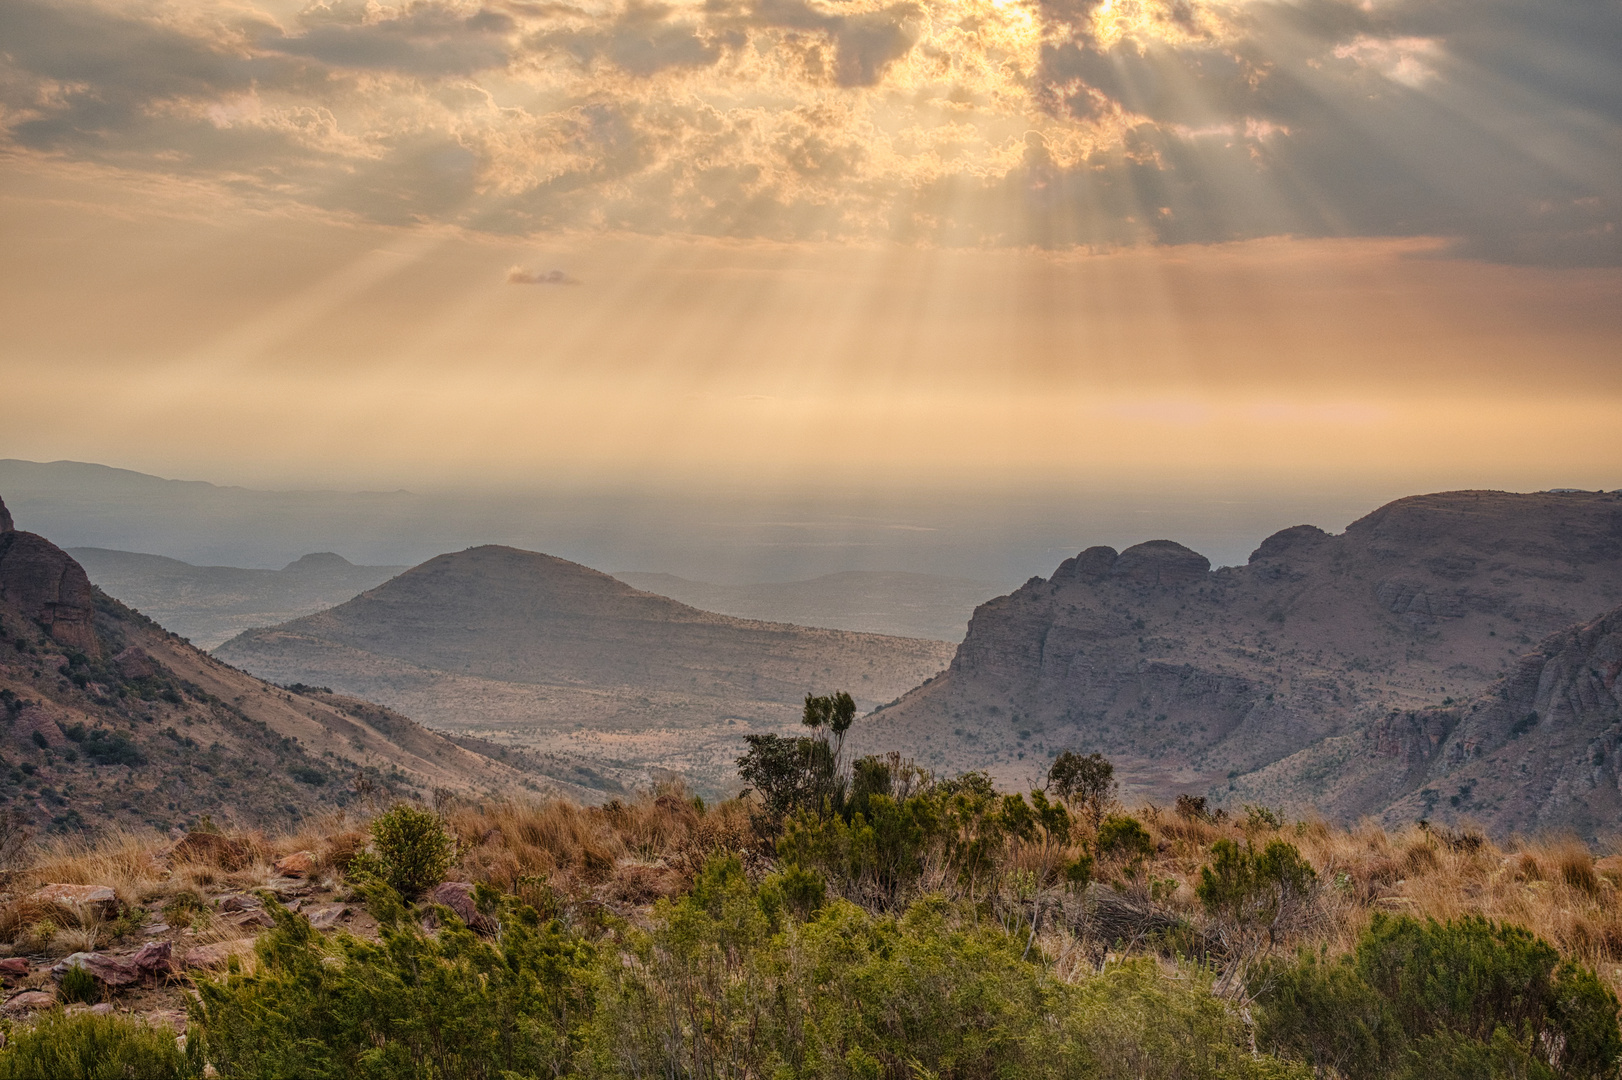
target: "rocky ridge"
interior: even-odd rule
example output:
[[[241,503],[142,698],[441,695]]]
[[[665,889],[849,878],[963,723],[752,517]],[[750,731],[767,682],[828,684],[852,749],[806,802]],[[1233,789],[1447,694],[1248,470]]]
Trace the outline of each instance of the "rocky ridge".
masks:
[[[1339,766],[1311,749],[1362,736],[1392,715],[1469,701],[1515,670],[1528,646],[1622,603],[1622,496],[1615,493],[1513,493],[1468,491],[1411,497],[1386,505],[1333,535],[1303,524],[1264,539],[1245,566],[1211,569],[1204,557],[1171,541],[1154,541],[1119,551],[1095,546],[1064,562],[1050,579],[1034,578],[1019,590],[980,606],[947,672],[857,726],[865,748],[901,748],[937,770],[987,765],[1007,784],[1040,777],[1053,752],[1074,745],[1116,758],[1130,794],[1163,800],[1183,791],[1310,809]],[[1342,817],[1366,811],[1350,796],[1327,807]],[[1314,768],[1279,768],[1287,758]]]

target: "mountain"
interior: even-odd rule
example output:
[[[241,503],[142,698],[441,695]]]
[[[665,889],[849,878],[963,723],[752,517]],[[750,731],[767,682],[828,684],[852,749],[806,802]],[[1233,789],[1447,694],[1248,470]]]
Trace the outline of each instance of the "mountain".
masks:
[[[171,828],[205,814],[246,827],[282,826],[311,814],[344,806],[358,797],[352,782],[362,778],[379,796],[424,794],[440,788],[477,795],[509,795],[524,791],[593,796],[565,761],[539,761],[471,740],[447,739],[377,706],[322,692],[298,692],[270,685],[219,662],[96,588],[74,558],[41,536],[17,529],[0,501],[0,804],[37,825],[62,830],[110,824]],[[563,779],[542,775],[549,767]]]
[[[952,651],[948,643],[745,620],[695,609],[566,560],[507,547],[485,546],[436,557],[329,611],[239,635],[215,650],[215,656],[277,682],[317,683],[396,707],[441,730],[478,734],[505,744],[584,755],[605,775],[643,783],[650,767],[682,772],[711,791],[736,790],[734,763],[745,731],[793,728],[805,694],[847,689],[867,708],[897,695],[943,668]]]
[[[1466,491],[1411,497],[1384,506],[1333,535],[1303,524],[1268,536],[1244,566],[1212,570],[1206,558],[1172,541],[1154,541],[1121,551],[1095,546],[1064,562],[1048,580],[1039,578],[978,608],[947,672],[857,728],[865,748],[901,747],[936,769],[986,766],[1010,783],[1040,775],[1057,749],[1074,746],[1104,752],[1116,760],[1130,794],[1162,799],[1187,790],[1229,799],[1313,806],[1340,766],[1314,749],[1340,738],[1358,739],[1392,715],[1469,701],[1515,670],[1528,646],[1622,603],[1622,494],[1576,492],[1526,494]],[[1363,811],[1351,796],[1326,807],[1346,817]]]
[[[194,565],[167,557],[90,547],[66,549],[82,565],[95,585],[205,649],[214,647],[242,630],[279,623],[331,607],[379,584],[403,570],[405,566],[356,566],[334,552],[308,554],[279,570]]]
[[[907,637],[928,638],[956,643],[962,640],[974,608],[997,593],[997,589],[985,583],[930,574],[898,572],[848,571],[795,582],[727,585],[695,581],[664,573],[618,572],[612,575],[640,590],[666,596],[697,608],[742,618]]]
[[[1449,825],[1474,824],[1499,835],[1573,831],[1590,843],[1616,834],[1622,818],[1622,607],[1552,635],[1516,663],[1511,673],[1465,705],[1395,712],[1354,735],[1332,738],[1244,779],[1239,791],[1291,791],[1344,821],[1372,815],[1396,826],[1425,817]]]

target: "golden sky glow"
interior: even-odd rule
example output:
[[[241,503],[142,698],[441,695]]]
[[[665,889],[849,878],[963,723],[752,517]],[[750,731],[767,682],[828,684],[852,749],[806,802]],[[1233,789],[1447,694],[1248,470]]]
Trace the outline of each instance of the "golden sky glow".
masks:
[[[1603,46],[1622,22],[1617,6],[1500,1],[1467,9],[1414,0],[1209,3],[1195,0],[764,0],[317,4],[202,0],[121,4],[11,0],[0,12],[0,377],[6,390],[0,456],[81,459],[228,482],[420,485],[624,480],[981,488],[1051,482],[1322,484],[1382,477],[1421,486],[1622,486],[1622,60]]]

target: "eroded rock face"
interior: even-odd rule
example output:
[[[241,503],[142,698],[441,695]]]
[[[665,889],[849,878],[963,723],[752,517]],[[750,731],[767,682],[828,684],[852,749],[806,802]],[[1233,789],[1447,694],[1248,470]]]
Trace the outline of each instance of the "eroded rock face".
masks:
[[[122,677],[126,679],[137,679],[154,677],[159,674],[161,668],[144,649],[138,646],[130,646],[113,657],[113,661]]]
[[[38,535],[11,529],[8,514],[4,523],[9,527],[0,531],[0,600],[12,605],[41,624],[54,641],[92,656],[100,655],[94,628],[94,608],[90,581],[82,567],[58,547]]]
[[[0,499],[0,534],[7,533],[14,531],[14,525],[12,517],[9,511],[5,505],[3,499]]]
[[[1409,716],[1467,701],[1514,674],[1520,656],[1542,638],[1622,604],[1622,498],[1613,493],[1529,494],[1466,491],[1399,499],[1333,535],[1307,524],[1284,529],[1261,541],[1246,566],[1211,569],[1203,556],[1170,541],[1153,541],[1121,551],[1094,546],[977,611],[948,671],[854,728],[858,752],[902,751],[938,773],[984,768],[1010,787],[1040,781],[1053,754],[1069,748],[1101,751],[1115,761],[1128,797],[1164,801],[1188,791],[1230,804],[1265,803],[1303,813],[1322,805],[1344,820],[1384,811],[1444,756],[1488,744],[1464,717]],[[1355,774],[1369,783],[1356,798],[1340,798],[1340,775]],[[1557,811],[1577,823],[1580,811]]]

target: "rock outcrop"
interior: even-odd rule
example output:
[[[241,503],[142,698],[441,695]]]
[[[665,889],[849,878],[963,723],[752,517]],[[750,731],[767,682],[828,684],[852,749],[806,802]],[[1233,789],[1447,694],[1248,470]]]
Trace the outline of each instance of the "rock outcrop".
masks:
[[[81,565],[45,538],[29,532],[16,530],[10,514],[0,502],[0,601],[13,606],[38,623],[55,642],[90,656],[98,655],[99,646],[94,629],[94,605],[90,582]]]
[[[1115,760],[1131,796],[1165,799],[1186,791],[1232,802],[1263,802],[1303,810],[1322,802],[1340,817],[1385,812],[1432,768],[1432,754],[1492,743],[1480,720],[1459,716],[1456,732],[1436,710],[1471,700],[1502,680],[1513,698],[1521,654],[1547,635],[1591,619],[1622,602],[1622,495],[1598,493],[1456,492],[1403,499],[1379,509],[1334,536],[1307,524],[1285,529],[1261,541],[1246,566],[1211,569],[1202,556],[1170,541],[1153,541],[1121,551],[1095,546],[1062,563],[1053,574],[979,607],[948,671],[855,728],[862,750],[900,749],[940,772],[987,766],[1005,784],[1038,780],[1059,749],[1101,750]],[[1579,819],[1561,810],[1532,816],[1542,825]],[[1355,793],[1335,782],[1342,773],[1361,777]],[[1364,755],[1394,754],[1365,769]]]

